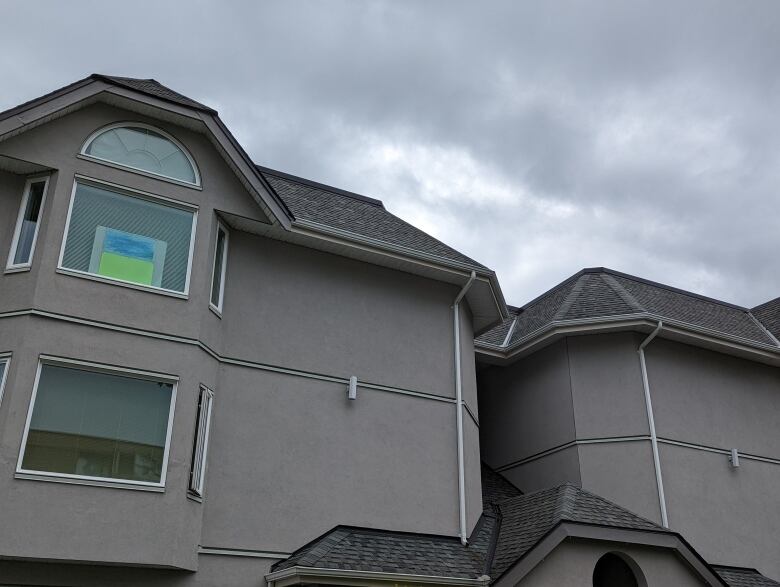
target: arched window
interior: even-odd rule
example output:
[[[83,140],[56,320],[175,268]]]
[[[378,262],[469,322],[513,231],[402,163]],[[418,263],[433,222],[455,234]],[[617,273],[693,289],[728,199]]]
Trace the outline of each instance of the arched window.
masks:
[[[141,123],[121,123],[102,128],[88,138],[81,152],[85,156],[127,168],[196,186],[200,186],[200,177],[193,159],[180,143],[163,131]]]
[[[607,553],[598,560],[594,569],[593,576],[593,587],[644,587],[646,584],[640,576],[641,574],[636,564],[615,553]]]

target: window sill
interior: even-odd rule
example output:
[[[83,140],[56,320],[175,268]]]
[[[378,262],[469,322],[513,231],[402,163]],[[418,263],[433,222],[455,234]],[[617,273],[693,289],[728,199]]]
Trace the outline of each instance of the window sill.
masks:
[[[56,476],[43,473],[34,473],[18,471],[14,474],[15,479],[69,484],[76,485],[81,485],[119,489],[124,489],[160,493],[166,492],[164,486],[129,483],[124,483],[121,481],[100,480],[67,476]]]
[[[167,296],[187,300],[189,296],[188,293],[182,293],[170,290],[142,285],[103,277],[81,271],[58,267],[55,271],[60,274],[81,278],[102,283]]]
[[[203,500],[202,496],[199,496],[195,494],[190,491],[187,491],[187,498],[198,503],[202,504]]]
[[[220,319],[222,319],[222,313],[217,307],[210,303],[209,304],[209,309]]]
[[[31,264],[26,265],[14,266],[7,267],[4,271],[5,274],[10,274],[14,273],[27,272],[31,270]]]

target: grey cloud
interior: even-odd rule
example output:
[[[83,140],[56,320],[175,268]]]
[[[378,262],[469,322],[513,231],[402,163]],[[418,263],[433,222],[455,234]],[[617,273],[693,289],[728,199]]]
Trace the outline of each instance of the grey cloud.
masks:
[[[520,305],[583,266],[604,265],[749,306],[780,294],[780,277],[772,264],[780,241],[776,227],[780,173],[780,72],[780,5],[774,2],[541,2],[365,1],[222,3],[200,0],[188,3],[139,2],[121,6],[87,2],[42,5],[21,2],[4,6],[5,22],[34,22],[36,34],[17,26],[0,36],[0,109],[11,106],[96,71],[156,79],[217,109],[257,162],[385,199],[387,207],[497,270],[509,301]]]

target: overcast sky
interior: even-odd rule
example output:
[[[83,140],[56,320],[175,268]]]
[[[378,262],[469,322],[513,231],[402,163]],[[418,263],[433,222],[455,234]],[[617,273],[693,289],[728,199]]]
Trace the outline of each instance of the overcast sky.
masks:
[[[155,79],[214,108],[257,163],[382,199],[391,211],[497,271],[507,300],[519,306],[584,267],[605,266],[745,305],[755,305],[780,294],[780,2],[649,1],[579,2],[334,1],[302,2],[69,2],[4,2],[0,32],[0,110],[10,107],[95,72]]]

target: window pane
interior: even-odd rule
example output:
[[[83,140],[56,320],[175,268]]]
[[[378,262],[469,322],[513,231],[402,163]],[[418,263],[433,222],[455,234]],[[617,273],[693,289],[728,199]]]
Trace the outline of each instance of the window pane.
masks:
[[[63,267],[107,277],[181,292],[185,290],[189,259],[193,213],[173,207],[83,184],[77,184],[63,258]]]
[[[16,249],[13,260],[13,265],[29,263],[33,244],[37,230],[39,218],[44,192],[45,181],[37,182],[31,184],[21,222],[19,229],[19,235]]]
[[[211,303],[218,308],[221,307],[221,298],[222,278],[223,268],[225,260],[225,253],[226,233],[221,227],[218,229],[213,272],[211,298]]]
[[[171,384],[44,364],[40,377],[21,468],[28,470],[135,481],[160,482],[162,473],[172,390]]]
[[[86,154],[133,168],[193,184],[197,183],[196,173],[188,158],[177,145],[161,135],[151,130],[139,127],[121,127],[109,130],[96,137],[85,149]]]

